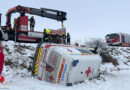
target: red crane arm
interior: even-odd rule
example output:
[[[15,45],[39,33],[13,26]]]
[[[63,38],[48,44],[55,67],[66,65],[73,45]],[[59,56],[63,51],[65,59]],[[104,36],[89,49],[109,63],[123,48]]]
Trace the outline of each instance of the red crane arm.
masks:
[[[7,18],[6,25],[6,26],[11,28],[11,17],[12,13],[14,13],[19,12],[21,15],[26,13],[30,13],[30,9],[29,8],[25,8],[19,5],[17,6],[12,8],[8,10],[7,14],[6,15],[6,20]]]
[[[8,10],[7,15],[6,13],[7,19],[6,26],[11,28],[11,14],[14,13],[18,12],[22,15],[20,16],[24,16],[25,14],[26,13],[39,16],[48,18],[59,21],[64,22],[62,21],[66,20],[66,12],[57,10],[50,9],[44,8],[37,9],[35,8],[26,7],[18,5],[18,6],[15,7]]]

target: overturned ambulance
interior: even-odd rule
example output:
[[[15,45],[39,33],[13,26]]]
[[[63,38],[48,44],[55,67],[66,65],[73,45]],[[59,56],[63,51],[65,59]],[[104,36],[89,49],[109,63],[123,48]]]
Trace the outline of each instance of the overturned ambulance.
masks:
[[[100,58],[99,54],[95,54],[88,50],[84,48],[71,46],[72,45],[68,45],[52,44],[39,44],[35,53],[35,56],[33,65],[33,69],[32,74],[37,76],[38,78],[38,79],[53,83],[57,83],[58,84],[70,86],[77,83],[82,82],[86,79],[91,79],[98,76],[99,74],[100,67],[101,63],[101,56]]]

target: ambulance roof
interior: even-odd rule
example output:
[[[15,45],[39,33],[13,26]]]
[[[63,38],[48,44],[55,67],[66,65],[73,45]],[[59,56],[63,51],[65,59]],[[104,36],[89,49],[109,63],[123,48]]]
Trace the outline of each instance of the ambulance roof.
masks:
[[[72,46],[68,45],[70,46],[66,45],[52,45],[50,46],[46,46],[46,48],[51,47],[49,48],[54,49],[58,52],[64,54],[70,55],[71,57],[75,56],[73,57],[78,56],[80,56],[85,55],[83,56],[88,55],[93,55],[95,54],[90,51],[86,49],[81,47],[76,47]]]
[[[68,47],[55,47],[55,50],[61,54],[61,55],[65,55],[73,59],[83,60],[87,60],[85,59],[88,58],[94,61],[94,60],[98,60],[96,59],[97,57],[100,58],[98,56],[100,55],[96,54],[95,54],[88,50],[84,48]],[[53,47],[52,46],[52,48],[53,48]]]

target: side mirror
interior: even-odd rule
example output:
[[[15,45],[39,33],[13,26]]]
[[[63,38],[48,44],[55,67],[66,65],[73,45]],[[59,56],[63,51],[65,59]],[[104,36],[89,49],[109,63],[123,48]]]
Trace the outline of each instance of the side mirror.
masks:
[[[98,47],[96,47],[95,46],[94,51],[97,51]]]
[[[98,54],[97,50],[98,48],[99,47],[95,47],[93,51],[94,54]]]

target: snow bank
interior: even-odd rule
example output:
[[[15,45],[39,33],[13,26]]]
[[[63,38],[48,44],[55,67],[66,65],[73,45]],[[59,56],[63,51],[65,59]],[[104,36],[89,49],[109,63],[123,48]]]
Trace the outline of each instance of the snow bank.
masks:
[[[50,84],[50,83],[44,81],[40,81],[37,79],[31,76],[31,69],[32,59],[35,52],[35,47],[36,49],[37,44],[19,43],[15,43],[11,41],[7,41],[9,42],[3,42],[3,48],[5,56],[5,63],[4,67],[3,74],[5,77],[5,83],[0,85],[0,89],[19,90],[43,90],[41,89],[50,90],[91,90],[128,90],[130,87],[129,85],[130,81],[130,48],[126,47],[108,47],[109,50],[111,55],[118,60],[119,64],[118,66],[114,66],[110,63],[108,63],[102,64],[101,69],[101,77],[97,79],[98,78],[89,81],[87,80],[86,79],[84,83],[80,83],[71,87],[62,86],[54,84]]]
[[[32,66],[31,66],[33,61],[32,60],[32,59],[34,55],[35,49],[37,45],[35,44],[20,43],[16,43],[12,41],[7,41],[9,42],[4,42],[2,43],[4,55],[5,55],[5,61],[4,72],[6,72],[5,75],[10,74],[10,77],[20,77],[18,76],[24,77],[27,73],[28,75],[28,71],[30,74],[31,70]]]

